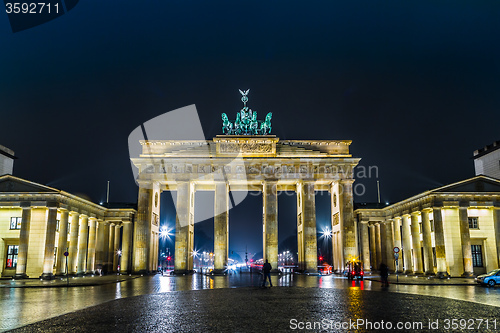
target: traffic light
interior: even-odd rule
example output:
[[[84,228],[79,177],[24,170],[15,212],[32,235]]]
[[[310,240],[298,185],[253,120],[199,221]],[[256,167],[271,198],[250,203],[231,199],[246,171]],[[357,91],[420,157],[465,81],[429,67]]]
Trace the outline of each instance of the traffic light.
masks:
[[[319,258],[320,261],[323,261],[323,257],[321,255]]]
[[[167,260],[170,261],[171,259],[170,255],[169,257],[168,255]]]

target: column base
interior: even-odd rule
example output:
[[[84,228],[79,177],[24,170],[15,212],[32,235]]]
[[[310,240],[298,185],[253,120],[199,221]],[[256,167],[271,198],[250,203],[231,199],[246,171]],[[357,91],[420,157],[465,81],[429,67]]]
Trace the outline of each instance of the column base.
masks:
[[[40,277],[41,279],[46,280],[52,280],[56,278],[53,274],[54,273],[43,273]]]
[[[474,273],[472,272],[464,272],[462,275],[462,277],[473,277],[474,275]]]
[[[438,278],[443,279],[450,277],[448,276],[450,275],[446,272],[438,272],[437,275]]]
[[[13,278],[17,280],[18,279],[25,279],[29,278],[26,273],[23,273],[19,274],[15,274]]]
[[[425,275],[428,276],[434,276],[435,274],[435,272],[433,271],[429,271],[425,272]]]

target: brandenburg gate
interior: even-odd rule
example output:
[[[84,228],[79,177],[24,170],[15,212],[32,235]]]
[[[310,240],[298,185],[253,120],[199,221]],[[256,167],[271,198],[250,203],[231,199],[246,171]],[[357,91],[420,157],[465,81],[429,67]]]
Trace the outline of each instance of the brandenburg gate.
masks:
[[[229,210],[241,201],[241,194],[250,191],[260,191],[263,196],[263,208],[262,227],[264,260],[268,259],[274,269],[278,268],[278,194],[282,191],[295,191],[297,198],[297,238],[299,271],[317,272],[317,238],[315,204],[315,191],[329,191],[331,199],[331,216],[334,269],[342,270],[345,262],[358,257],[357,234],[353,211],[353,169],[361,159],[352,157],[349,151],[350,140],[281,140],[271,133],[271,112],[263,122],[255,120],[257,114],[246,106],[248,90],[242,93],[244,105],[233,124],[223,113],[223,135],[218,135],[211,140],[158,140],[150,139],[141,141],[142,152],[139,157],[130,159],[139,170],[137,181],[139,185],[138,214],[134,229],[133,269],[135,273],[154,271],[158,265],[160,193],[164,191],[177,191],[176,209],[175,258],[174,273],[183,274],[193,271],[193,260],[195,191],[214,191],[214,273],[225,272],[228,260]]]

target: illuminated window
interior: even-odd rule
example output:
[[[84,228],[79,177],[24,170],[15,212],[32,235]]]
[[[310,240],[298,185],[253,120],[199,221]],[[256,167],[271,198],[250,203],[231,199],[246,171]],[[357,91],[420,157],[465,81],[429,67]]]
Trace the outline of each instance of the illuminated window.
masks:
[[[18,250],[19,246],[17,245],[9,245],[7,249],[7,255],[6,264],[6,268],[14,268],[17,266]]]
[[[10,225],[10,229],[13,230],[17,230],[21,229],[21,225],[22,219],[21,217],[11,217]]]
[[[478,226],[478,217],[468,217],[468,222],[470,230],[471,229],[479,229]]]
[[[57,260],[57,247],[55,247],[54,250],[54,267],[56,266]]]
[[[60,225],[60,220],[56,220],[56,230],[58,233]]]
[[[482,254],[482,246],[480,245],[471,245],[472,256],[473,266],[476,267],[483,267]]]

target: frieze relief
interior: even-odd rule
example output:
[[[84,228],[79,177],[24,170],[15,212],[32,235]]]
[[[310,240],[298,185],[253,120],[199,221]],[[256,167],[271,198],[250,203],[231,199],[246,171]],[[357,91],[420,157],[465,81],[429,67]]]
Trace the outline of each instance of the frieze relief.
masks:
[[[339,214],[338,212],[334,214],[332,218],[332,225],[334,226],[339,224]]]
[[[222,153],[236,153],[234,154],[241,153],[273,153],[273,147],[271,143],[255,143],[249,142],[239,143],[227,142],[225,143],[219,143],[219,152]]]

